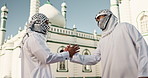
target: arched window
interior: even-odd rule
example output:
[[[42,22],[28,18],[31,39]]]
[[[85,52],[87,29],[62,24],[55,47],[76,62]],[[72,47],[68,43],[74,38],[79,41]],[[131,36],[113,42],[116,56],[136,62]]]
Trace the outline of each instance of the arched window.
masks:
[[[83,65],[82,70],[82,72],[92,72],[91,65]],[[86,48],[83,52],[83,55],[91,55],[89,50],[87,49]]]
[[[68,61],[66,59],[65,61],[59,62],[57,64],[57,72],[68,72]],[[62,46],[58,48],[57,53],[59,53],[63,52],[65,47],[63,46]]]
[[[140,20],[140,24],[142,33],[147,33],[148,31],[148,15],[143,15]]]
[[[148,33],[148,12],[147,11],[143,11],[138,15],[137,19],[138,27],[138,31],[139,29],[142,34],[147,33]]]

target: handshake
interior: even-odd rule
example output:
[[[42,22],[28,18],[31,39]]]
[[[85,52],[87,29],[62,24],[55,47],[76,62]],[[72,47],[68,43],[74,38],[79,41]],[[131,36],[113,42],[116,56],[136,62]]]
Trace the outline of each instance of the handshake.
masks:
[[[68,51],[70,56],[71,59],[75,53],[78,53],[80,48],[79,47],[76,43],[75,45],[68,45],[65,49],[64,51]]]

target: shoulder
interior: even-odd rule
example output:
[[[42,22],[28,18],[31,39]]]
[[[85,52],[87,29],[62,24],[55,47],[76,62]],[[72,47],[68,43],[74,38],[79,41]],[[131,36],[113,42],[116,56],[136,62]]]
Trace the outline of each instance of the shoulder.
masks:
[[[119,25],[122,27],[130,27],[134,25],[131,24],[126,22],[123,22],[118,24]]]
[[[118,23],[124,27],[129,28],[133,28],[134,26],[134,28],[136,27],[131,24],[126,22],[122,22],[124,23]]]
[[[135,26],[132,25],[132,24],[125,22],[117,24],[120,25],[117,27],[120,27],[125,30],[128,31],[133,30],[131,29],[136,29]]]
[[[29,34],[29,38],[28,36],[29,39],[28,39],[30,43],[35,43],[39,41],[45,41],[45,37],[41,34],[36,32],[27,33]]]

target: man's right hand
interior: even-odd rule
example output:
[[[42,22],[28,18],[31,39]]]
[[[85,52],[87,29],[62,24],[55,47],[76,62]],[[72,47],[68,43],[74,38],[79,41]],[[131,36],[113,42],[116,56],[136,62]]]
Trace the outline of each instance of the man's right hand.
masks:
[[[78,45],[76,44],[71,47],[71,45],[68,45],[65,49],[65,51],[68,51],[70,55],[70,58],[72,58],[75,53],[79,52],[79,48],[80,49]]]

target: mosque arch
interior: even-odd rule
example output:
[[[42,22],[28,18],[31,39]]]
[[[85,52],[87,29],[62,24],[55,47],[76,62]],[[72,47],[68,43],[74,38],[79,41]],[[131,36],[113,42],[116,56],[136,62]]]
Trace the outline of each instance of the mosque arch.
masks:
[[[66,59],[65,61],[59,62],[57,64],[57,72],[68,72],[68,61]],[[57,50],[57,53],[60,53],[64,51],[65,47],[64,46],[60,46]]]
[[[82,68],[82,72],[92,72],[91,65],[83,65]],[[88,49],[84,49],[82,52],[82,55],[91,55],[90,51]]]
[[[137,16],[137,20],[135,21],[137,21],[138,29],[142,34],[147,33],[148,33],[148,11],[143,11]]]

